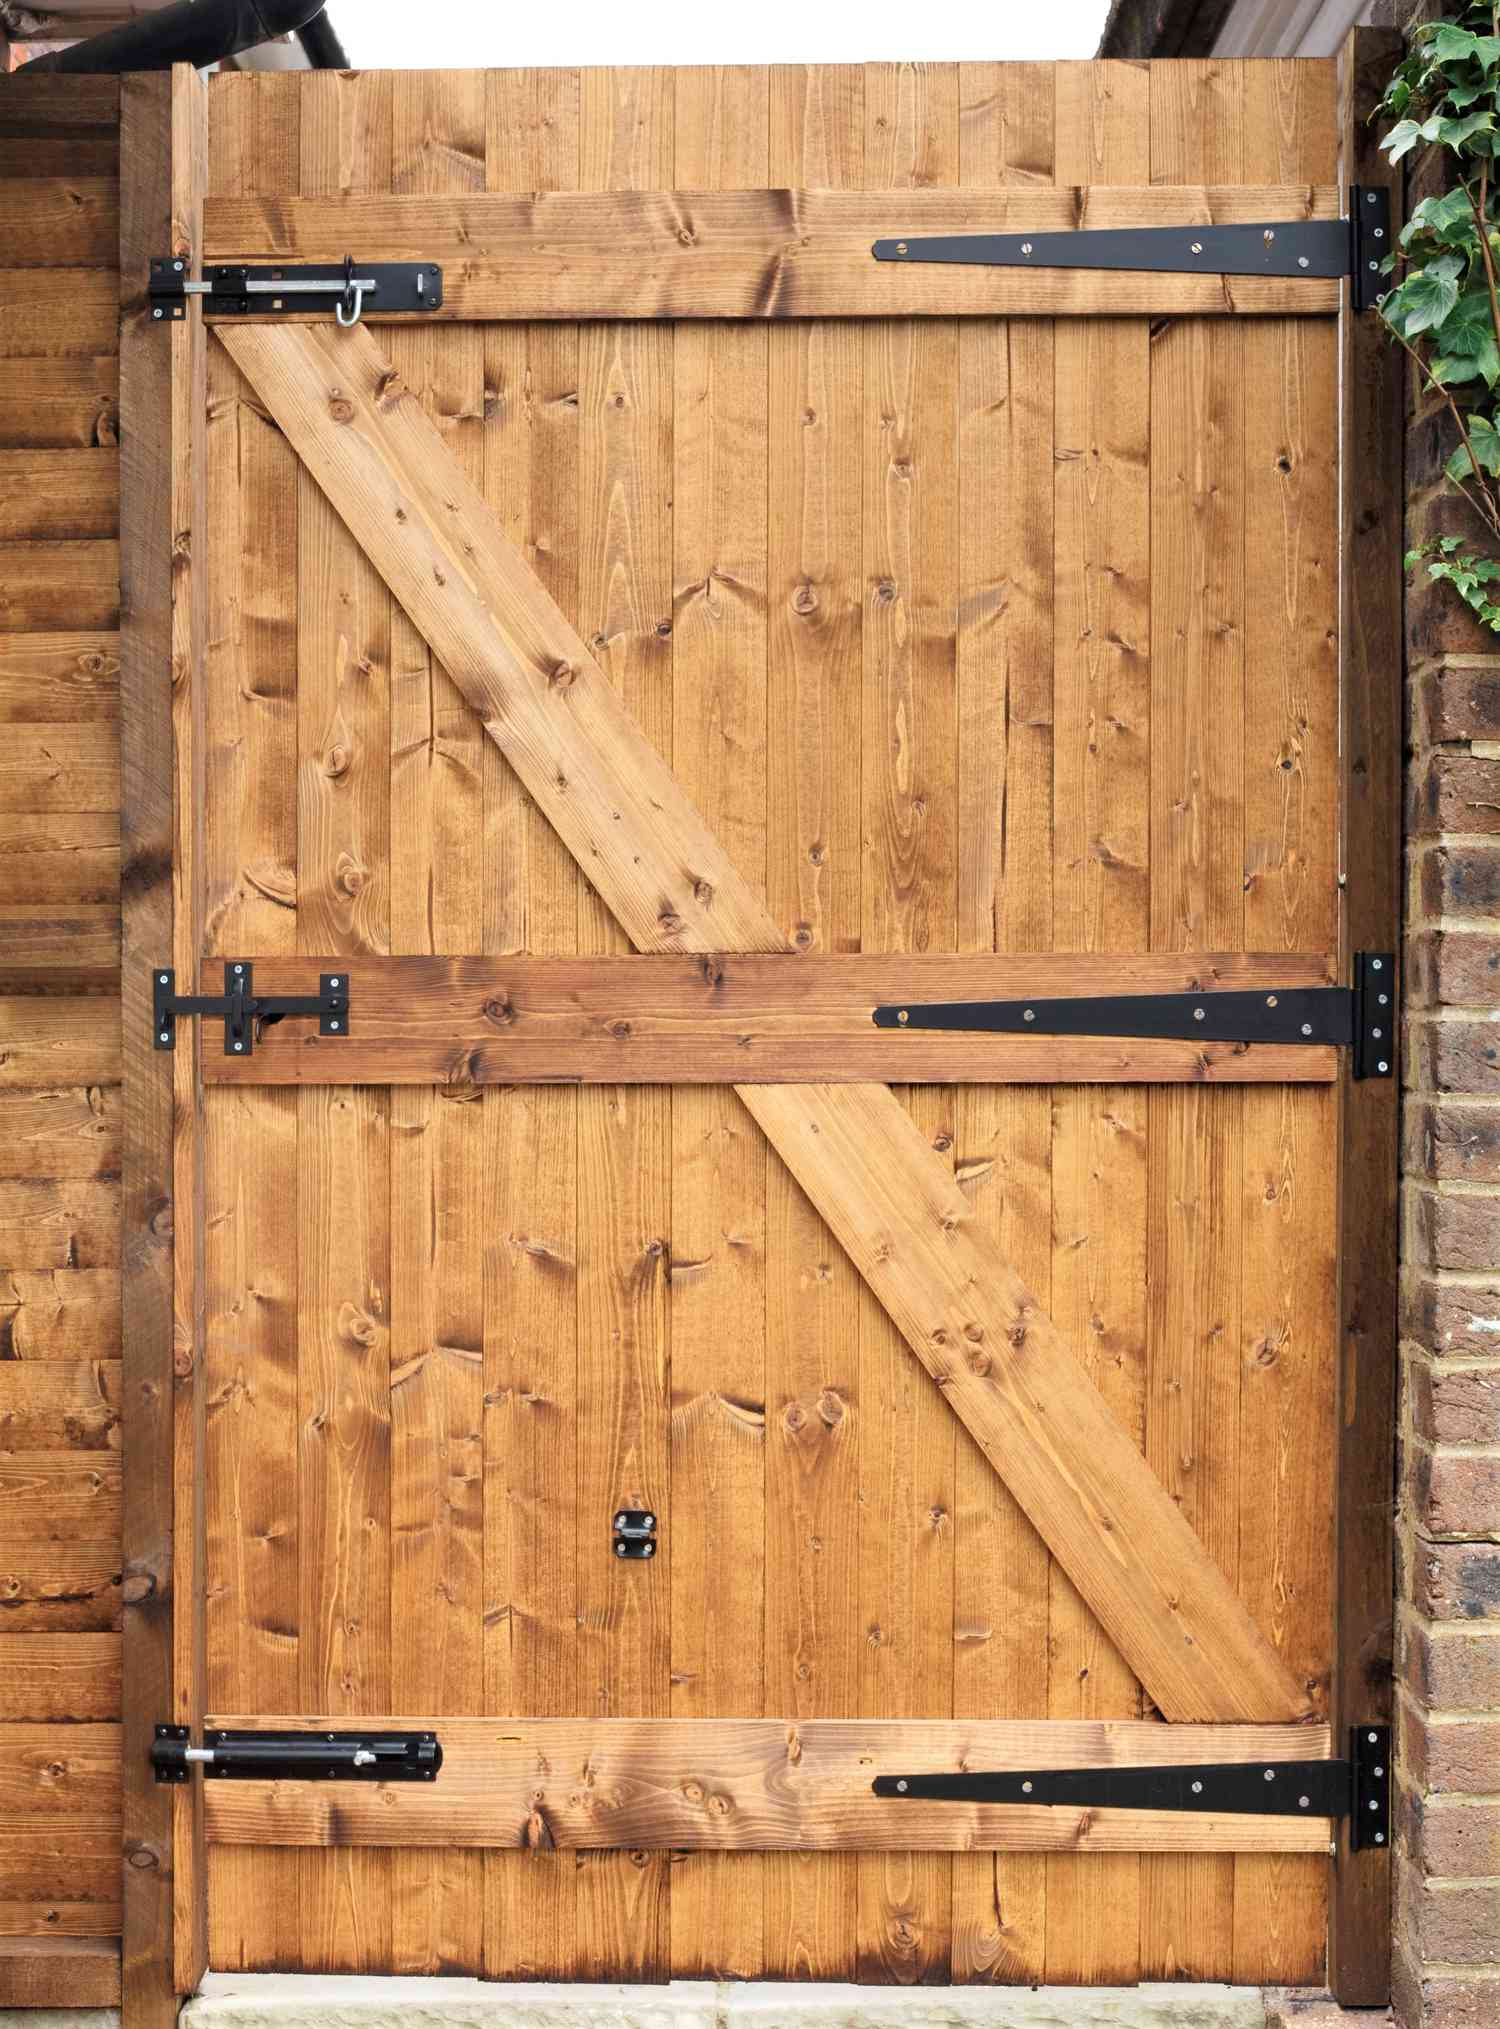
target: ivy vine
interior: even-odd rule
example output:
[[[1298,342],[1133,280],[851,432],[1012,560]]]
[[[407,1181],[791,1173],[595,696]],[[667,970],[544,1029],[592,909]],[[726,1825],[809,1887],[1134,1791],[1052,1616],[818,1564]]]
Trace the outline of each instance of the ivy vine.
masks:
[[[1380,144],[1393,163],[1425,155],[1442,160],[1449,189],[1416,205],[1385,268],[1400,277],[1380,304],[1383,320],[1414,361],[1425,385],[1442,396],[1459,440],[1445,467],[1446,476],[1500,546],[1500,283],[1500,206],[1497,202],[1497,113],[1500,109],[1500,5],[1472,3],[1459,15],[1418,25],[1376,112],[1395,119]],[[1407,569],[1423,565],[1432,579],[1449,584],[1486,626],[1500,634],[1500,561],[1465,536],[1447,535],[1409,551]]]

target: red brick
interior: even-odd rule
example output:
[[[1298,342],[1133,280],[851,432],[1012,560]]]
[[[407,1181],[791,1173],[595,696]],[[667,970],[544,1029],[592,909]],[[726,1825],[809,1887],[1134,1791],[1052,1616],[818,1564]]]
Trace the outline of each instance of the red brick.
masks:
[[[1500,1714],[1489,1716],[1435,1714],[1427,1707],[1403,1697],[1399,1710],[1397,1762],[1403,1780],[1414,1789],[1481,1794],[1495,1785],[1500,1764]]]
[[[1477,1971],[1471,1974],[1431,1973],[1419,1968],[1408,1946],[1399,1942],[1392,1966],[1393,2014],[1401,2029],[1496,2029],[1500,2022],[1500,1977]]]
[[[1404,1373],[1407,1402],[1414,1430],[1419,1436],[1439,1444],[1500,1444],[1500,1364],[1470,1367],[1442,1365],[1409,1356]]]
[[[1408,1028],[1407,1049],[1413,1077],[1420,1088],[1482,1094],[1500,1091],[1500,1023],[1459,1018],[1412,1021]]]
[[[1500,1705],[1500,1626],[1429,1622],[1409,1612],[1403,1615],[1397,1632],[1398,1674],[1416,1700],[1431,1707],[1483,1711]],[[1449,1873],[1500,1872],[1500,1847],[1496,1847],[1493,1867],[1475,1870],[1458,1867],[1437,1867],[1433,1871]],[[1500,1767],[1496,1767],[1486,1787],[1500,1793]],[[1500,1830],[1500,1801],[1497,1797],[1496,1824]]]
[[[1488,1877],[1500,1871],[1500,1798],[1486,1797],[1476,1801],[1461,1797],[1421,1798],[1398,1785],[1394,1804],[1399,1846],[1425,1874],[1440,1877]]]
[[[1414,1440],[1403,1446],[1408,1511],[1421,1532],[1438,1537],[1469,1538],[1500,1533],[1500,1456],[1458,1448],[1436,1448]]]
[[[1500,1280],[1481,1279],[1462,1281],[1446,1280],[1411,1269],[1404,1275],[1402,1290],[1402,1328],[1404,1335],[1436,1355],[1452,1357],[1500,1355]]]
[[[1409,940],[1405,958],[1405,998],[1408,1006],[1467,1006],[1479,1008],[1500,1006],[1500,935],[1467,931],[1427,930]]]
[[[1490,918],[1500,906],[1500,844],[1482,841],[1475,843],[1451,843],[1421,847],[1415,857],[1417,888],[1424,914],[1431,916],[1468,916]]]
[[[1419,736],[1433,742],[1500,739],[1500,654],[1469,657],[1449,657],[1423,671],[1413,688]]]
[[[1486,1272],[1500,1266],[1500,1194],[1489,1188],[1460,1191],[1450,1188],[1417,1190],[1409,1196],[1406,1225],[1407,1258],[1435,1268],[1469,1272]]]
[[[1500,1881],[1443,1882],[1427,1879],[1409,1865],[1399,1869],[1397,1911],[1405,1941],[1422,1960],[1465,1966],[1500,1966]]]
[[[1412,833],[1500,833],[1500,761],[1459,751],[1434,753],[1408,776],[1408,822]]]
[[[1450,585],[1433,582],[1424,565],[1418,565],[1409,575],[1407,601],[1407,640],[1409,657],[1413,662],[1446,655],[1481,656],[1494,650],[1497,636],[1476,619]],[[1493,540],[1461,502],[1442,490],[1408,499],[1408,539],[1414,543],[1429,541],[1449,533],[1466,535],[1484,552]],[[1408,433],[1408,458],[1416,458],[1419,469],[1428,464],[1440,468],[1445,455],[1441,432],[1435,427]]]
[[[1408,1109],[1404,1121],[1403,1173],[1442,1181],[1500,1182],[1500,1106],[1454,1100],[1431,1100]]]
[[[1438,1542],[1415,1536],[1402,1550],[1403,1592],[1423,1615],[1439,1620],[1500,1620],[1500,1543]]]

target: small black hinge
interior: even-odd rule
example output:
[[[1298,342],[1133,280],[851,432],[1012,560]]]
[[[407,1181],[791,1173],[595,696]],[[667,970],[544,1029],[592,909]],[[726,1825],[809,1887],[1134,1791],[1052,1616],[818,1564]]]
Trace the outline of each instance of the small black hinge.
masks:
[[[1227,1815],[1349,1818],[1351,1849],[1383,1847],[1389,1843],[1389,1727],[1367,1725],[1351,1729],[1350,1759],[1235,1762],[1226,1764],[1143,1765],[879,1775],[871,1785],[876,1796],[895,1799],[1190,1812]]]
[[[186,1783],[193,1766],[201,1767],[205,1779],[344,1781],[397,1783],[435,1780],[444,1756],[436,1734],[429,1732],[237,1732],[205,1728],[202,1747],[192,1747],[186,1727],[157,1725],[150,1757],[158,1783]]]
[[[1349,190],[1349,214],[1345,218],[1246,223],[1092,229],[1058,232],[889,237],[876,240],[871,250],[876,261],[1158,273],[1200,273],[1305,279],[1351,277],[1351,303],[1359,311],[1379,302],[1382,265],[1390,249],[1390,203],[1387,188],[1355,185]]]
[[[657,1545],[657,1519],[654,1512],[637,1509],[621,1509],[615,1511],[613,1527],[613,1543],[615,1557],[623,1559],[646,1560],[655,1557]]]
[[[877,1027],[914,1030],[1177,1040],[1207,1043],[1353,1046],[1352,1072],[1355,1078],[1385,1078],[1393,1075],[1394,955],[1361,953],[1355,958],[1355,986],[1093,996],[996,1001],[884,1004],[873,1009],[872,1020]]]
[[[201,280],[190,279],[186,260],[169,255],[149,261],[148,290],[154,320],[178,320],[185,316],[187,301],[196,295],[214,315],[253,316],[264,320],[331,308],[342,325],[356,324],[365,312],[401,314],[436,311],[443,302],[443,269],[432,262],[361,262],[348,255],[341,263],[256,265],[222,264],[206,268]]]
[[[250,1056],[262,1028],[288,1018],[317,1019],[321,1035],[342,1040],[349,1032],[350,983],[346,974],[323,974],[317,996],[257,995],[253,992],[253,967],[249,961],[225,961],[225,993],[221,996],[178,996],[175,991],[175,971],[158,967],[153,974],[153,1045],[159,1051],[171,1050],[175,1045],[177,1020],[194,1016],[219,1018],[224,1021],[224,1054]]]

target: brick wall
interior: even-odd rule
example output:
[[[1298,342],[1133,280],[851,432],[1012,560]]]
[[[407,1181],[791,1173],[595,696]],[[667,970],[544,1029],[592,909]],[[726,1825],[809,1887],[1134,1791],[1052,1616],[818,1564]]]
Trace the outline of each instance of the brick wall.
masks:
[[[1407,910],[1405,947],[1406,1089],[1403,1122],[1402,1365],[1397,1583],[1398,1803],[1394,1976],[1397,2019],[1408,2029],[1496,2029],[1500,2022],[1500,638],[1472,624],[1454,596],[1417,577],[1408,594]],[[1413,393],[1407,440],[1409,541],[1466,525],[1438,482],[1451,445],[1440,406]]]

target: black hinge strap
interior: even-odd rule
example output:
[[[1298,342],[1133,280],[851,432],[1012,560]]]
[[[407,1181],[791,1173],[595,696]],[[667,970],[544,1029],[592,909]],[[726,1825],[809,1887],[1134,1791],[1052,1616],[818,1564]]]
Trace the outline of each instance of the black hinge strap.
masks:
[[[1227,1815],[1349,1818],[1351,1848],[1386,1846],[1389,1839],[1390,1773],[1390,1728],[1368,1725],[1351,1729],[1350,1758],[1158,1766],[1140,1765],[1037,1770],[918,1773],[877,1776],[872,1786],[876,1796],[913,1800],[1191,1812]]]
[[[1390,195],[1383,186],[1351,186],[1347,218],[1182,226],[1085,229],[1078,231],[881,238],[871,248],[875,260],[899,263],[928,262],[989,266],[1284,277],[1298,279],[1350,277],[1353,307],[1366,310],[1379,300],[1382,265],[1390,250]]]
[[[1394,1058],[1394,956],[1362,953],[1356,956],[1353,987],[1280,988],[1246,991],[1041,998],[1006,1001],[883,1004],[874,1009],[872,1019],[877,1027],[916,1030],[1179,1040],[1228,1043],[1352,1046],[1354,1077],[1391,1077]]]
[[[225,993],[221,996],[179,996],[175,990],[175,972],[162,966],[153,971],[153,1045],[159,1052],[175,1046],[177,1020],[196,1016],[223,1019],[225,1055],[252,1055],[255,1041],[263,1028],[287,1018],[317,1019],[320,1034],[340,1040],[349,1033],[349,980],[346,974],[323,974],[317,996],[258,995],[253,992],[253,967],[249,961],[225,961]]]

